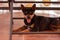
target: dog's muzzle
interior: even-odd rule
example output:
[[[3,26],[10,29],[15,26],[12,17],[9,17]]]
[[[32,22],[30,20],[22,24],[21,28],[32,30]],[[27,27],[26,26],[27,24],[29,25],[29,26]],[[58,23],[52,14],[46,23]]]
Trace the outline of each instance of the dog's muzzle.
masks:
[[[30,19],[30,16],[27,16],[27,19]]]

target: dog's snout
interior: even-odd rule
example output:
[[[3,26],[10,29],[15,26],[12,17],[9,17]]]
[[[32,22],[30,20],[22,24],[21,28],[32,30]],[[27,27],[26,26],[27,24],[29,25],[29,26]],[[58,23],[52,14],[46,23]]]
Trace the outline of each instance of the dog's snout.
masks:
[[[28,19],[30,19],[30,16],[27,16]]]

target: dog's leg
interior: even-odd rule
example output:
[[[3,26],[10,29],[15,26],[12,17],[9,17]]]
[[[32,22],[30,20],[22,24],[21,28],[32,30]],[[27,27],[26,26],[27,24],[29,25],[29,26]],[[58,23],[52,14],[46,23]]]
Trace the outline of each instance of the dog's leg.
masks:
[[[51,22],[50,26],[52,29],[53,30],[57,30],[60,25],[59,23],[60,23],[58,19],[59,18],[52,18],[50,24]]]
[[[20,32],[28,28],[25,26],[21,27],[16,30],[13,30],[13,32]]]

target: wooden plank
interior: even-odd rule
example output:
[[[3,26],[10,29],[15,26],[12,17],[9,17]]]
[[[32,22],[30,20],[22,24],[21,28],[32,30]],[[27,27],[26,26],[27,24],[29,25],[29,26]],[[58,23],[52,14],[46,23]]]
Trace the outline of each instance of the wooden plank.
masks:
[[[60,7],[36,7],[36,10],[60,10]],[[9,7],[0,7],[0,10],[9,10]],[[21,7],[13,7],[13,10],[21,10]],[[27,8],[28,8],[28,7],[27,6]]]

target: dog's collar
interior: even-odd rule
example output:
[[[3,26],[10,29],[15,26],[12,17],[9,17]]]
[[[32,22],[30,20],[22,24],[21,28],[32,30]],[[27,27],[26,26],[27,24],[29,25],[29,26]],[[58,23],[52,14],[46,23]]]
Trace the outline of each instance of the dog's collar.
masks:
[[[30,25],[24,25],[28,28],[26,29],[32,29],[34,26],[34,24]]]

